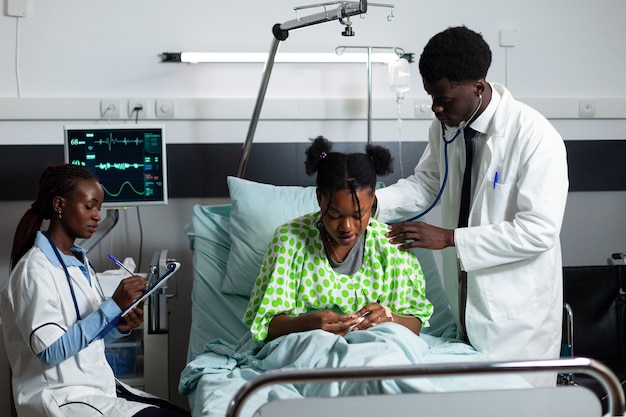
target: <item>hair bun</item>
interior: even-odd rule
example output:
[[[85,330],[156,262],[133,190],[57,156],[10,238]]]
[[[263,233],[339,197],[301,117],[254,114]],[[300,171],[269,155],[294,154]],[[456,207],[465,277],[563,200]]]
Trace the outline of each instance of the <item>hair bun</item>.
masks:
[[[393,158],[390,153],[389,149],[379,145],[367,144],[365,150],[367,155],[373,163],[375,169],[376,175],[380,176],[384,176],[389,174],[393,172]]]
[[[327,139],[321,136],[311,139],[312,143],[305,152],[306,156],[305,164],[306,174],[310,176],[317,172],[321,161],[326,159],[332,150],[332,143]]]

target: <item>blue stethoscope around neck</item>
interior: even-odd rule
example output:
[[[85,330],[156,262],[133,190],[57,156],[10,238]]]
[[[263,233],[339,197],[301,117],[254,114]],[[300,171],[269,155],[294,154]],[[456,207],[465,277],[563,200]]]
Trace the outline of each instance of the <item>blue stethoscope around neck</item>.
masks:
[[[81,316],[76,296],[74,289],[69,272],[65,263],[56,245],[51,238],[47,232],[41,232],[48,240],[57,258],[64,270],[71,294],[75,310],[77,316],[77,320],[81,320]],[[102,294],[99,295],[104,298]],[[88,266],[92,267],[91,265]]]
[[[447,139],[446,134],[446,130],[447,128],[444,122],[441,122],[442,132],[442,139],[445,145],[444,149],[445,171],[443,180],[439,192],[435,199],[429,207],[417,215],[403,221],[413,221],[422,217],[432,210],[438,203],[442,195],[446,185],[448,177],[449,169],[448,146],[453,143],[473,119],[481,107],[483,102],[482,95],[479,93],[479,102],[477,106],[470,116],[459,124],[457,130],[451,139]]]

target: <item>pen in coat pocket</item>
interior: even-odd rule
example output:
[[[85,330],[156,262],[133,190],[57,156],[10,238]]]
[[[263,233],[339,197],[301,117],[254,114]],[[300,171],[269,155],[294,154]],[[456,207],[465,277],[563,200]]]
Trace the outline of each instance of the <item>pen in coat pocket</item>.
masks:
[[[498,171],[496,171],[494,177],[493,186],[494,190],[496,187],[497,182],[498,184]]]

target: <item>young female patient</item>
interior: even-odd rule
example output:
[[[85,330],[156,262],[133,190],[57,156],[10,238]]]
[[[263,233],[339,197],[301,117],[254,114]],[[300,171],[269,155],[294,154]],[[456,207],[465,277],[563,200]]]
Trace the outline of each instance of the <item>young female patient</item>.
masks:
[[[267,251],[244,318],[251,327],[251,333],[255,341],[268,341],[289,333],[320,329],[342,336],[351,331],[365,330],[384,322],[395,322],[418,334],[432,314],[433,308],[425,295],[425,280],[419,263],[412,253],[400,250],[385,237],[387,226],[371,217],[376,203],[375,189],[378,175],[386,175],[392,171],[392,160],[389,149],[367,144],[365,153],[344,153],[332,152],[332,144],[325,138],[317,137],[306,151],[306,175],[316,174],[317,198],[321,211],[302,216],[278,227]]]

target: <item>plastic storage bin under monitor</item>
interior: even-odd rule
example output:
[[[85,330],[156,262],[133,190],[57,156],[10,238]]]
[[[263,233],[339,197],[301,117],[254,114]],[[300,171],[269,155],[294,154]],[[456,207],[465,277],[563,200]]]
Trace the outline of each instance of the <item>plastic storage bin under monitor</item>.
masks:
[[[106,358],[112,369],[116,377],[121,378],[133,378],[138,376],[137,368],[138,356],[140,354],[141,340],[129,336],[112,343],[107,344],[105,350]]]

